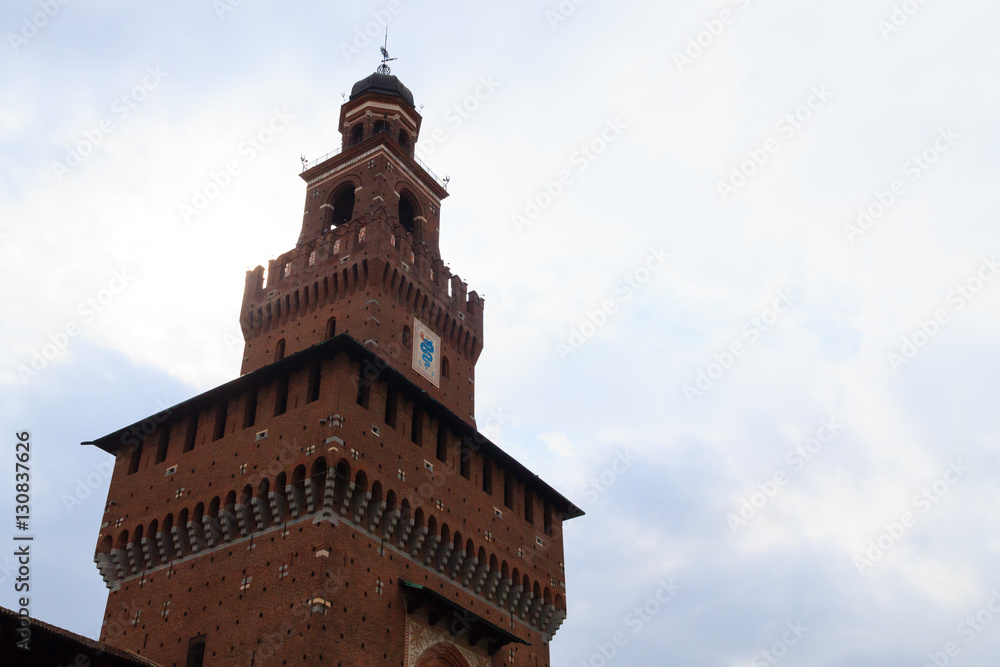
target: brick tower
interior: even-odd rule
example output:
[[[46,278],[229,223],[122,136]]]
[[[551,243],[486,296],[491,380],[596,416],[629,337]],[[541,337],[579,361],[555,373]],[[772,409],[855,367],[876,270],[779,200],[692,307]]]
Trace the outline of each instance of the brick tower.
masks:
[[[303,169],[306,193],[301,230],[295,248],[248,272],[240,317],[245,343],[241,377],[90,443],[117,457],[94,561],[110,590],[101,639],[167,666],[320,664],[424,667],[549,666],[548,644],[566,616],[562,521],[583,515],[578,508],[476,430],[474,418],[474,368],[483,345],[483,299],[445,266],[439,252],[440,206],[447,193],[442,182],[412,154],[422,124],[410,91],[395,77],[382,70],[358,82],[340,112],[341,148]]]

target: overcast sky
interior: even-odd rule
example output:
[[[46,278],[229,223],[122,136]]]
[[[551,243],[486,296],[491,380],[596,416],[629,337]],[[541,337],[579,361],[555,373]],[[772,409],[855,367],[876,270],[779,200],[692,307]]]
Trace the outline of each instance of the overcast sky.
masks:
[[[33,613],[42,619],[96,638],[107,594],[92,559],[108,484],[100,469],[110,456],[78,445],[238,376],[242,342],[237,322],[245,271],[294,246],[304,195],[300,156],[315,159],[337,147],[340,96],[378,65],[377,37],[389,16],[392,68],[423,107],[421,156],[438,175],[452,177],[442,213],[441,252],[452,269],[485,297],[485,349],[478,365],[477,419],[489,436],[588,512],[565,531],[569,617],[552,645],[552,665],[819,666],[992,665],[1000,651],[1000,498],[998,445],[1000,237],[998,233],[1000,6],[993,2],[723,0],[680,2],[624,1],[268,3],[253,0],[188,3],[5,1],[0,13],[0,270],[8,287],[0,333],[0,420],[10,476],[15,431],[32,431],[35,544]],[[9,557],[0,557],[0,605],[14,607]],[[0,517],[13,515],[12,480],[0,480]],[[213,175],[233,160],[240,169],[223,187],[212,189]],[[265,143],[247,143],[271,123],[285,126]]]

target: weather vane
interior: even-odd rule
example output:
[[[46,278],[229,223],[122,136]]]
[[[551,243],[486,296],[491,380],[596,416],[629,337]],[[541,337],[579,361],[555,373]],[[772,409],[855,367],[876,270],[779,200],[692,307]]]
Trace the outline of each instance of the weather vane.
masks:
[[[382,61],[376,71],[381,74],[388,75],[392,72],[387,63],[398,59],[396,58],[390,58],[387,49],[387,40],[388,26],[386,26],[384,46],[379,47],[382,55]]]

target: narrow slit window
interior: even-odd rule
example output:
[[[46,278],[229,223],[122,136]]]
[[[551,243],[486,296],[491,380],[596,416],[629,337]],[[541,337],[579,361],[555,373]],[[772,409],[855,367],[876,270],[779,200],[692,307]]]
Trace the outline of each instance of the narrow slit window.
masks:
[[[170,430],[170,424],[166,422],[161,428],[159,432],[159,438],[156,455],[155,463],[161,463],[166,459],[169,442]]]
[[[287,404],[289,384],[289,378],[287,374],[281,376],[278,381],[275,404],[274,416],[284,415],[287,410]]]

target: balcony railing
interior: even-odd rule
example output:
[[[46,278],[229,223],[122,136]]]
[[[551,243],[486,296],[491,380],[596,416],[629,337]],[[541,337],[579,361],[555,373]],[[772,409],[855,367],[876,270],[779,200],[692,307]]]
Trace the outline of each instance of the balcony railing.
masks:
[[[411,147],[404,147],[404,151],[408,153],[421,168],[438,184],[443,188],[447,189],[447,183],[437,176],[429,167],[429,166],[413,153]],[[343,147],[338,148],[314,160],[303,163],[302,173],[341,153]],[[389,133],[385,129],[378,133]],[[352,144],[349,148],[357,144]]]

